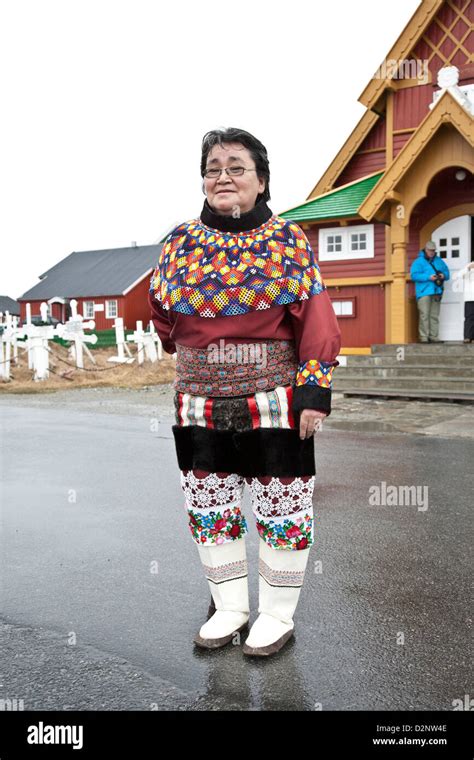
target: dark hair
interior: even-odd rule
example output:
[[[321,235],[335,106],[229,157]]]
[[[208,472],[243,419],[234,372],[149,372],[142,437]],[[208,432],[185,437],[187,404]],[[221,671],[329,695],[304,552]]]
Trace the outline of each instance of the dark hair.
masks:
[[[217,144],[221,145],[224,143],[239,143],[248,149],[255,164],[257,176],[265,181],[265,188],[263,192],[258,194],[256,200],[257,204],[262,198],[266,201],[270,200],[270,192],[269,187],[270,173],[269,162],[266,148],[258,139],[248,132],[242,129],[229,127],[223,129],[211,130],[205,134],[202,141],[201,172],[203,178],[206,170],[207,160],[208,155],[212,148]]]

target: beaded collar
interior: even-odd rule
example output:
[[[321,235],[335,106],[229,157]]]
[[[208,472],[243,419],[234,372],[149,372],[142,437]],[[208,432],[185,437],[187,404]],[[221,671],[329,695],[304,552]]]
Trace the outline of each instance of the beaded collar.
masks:
[[[150,279],[150,290],[163,308],[187,315],[198,315],[202,317],[235,316],[307,299],[325,289],[314,253],[304,233],[297,224],[273,214],[265,202],[259,202],[251,211],[236,218],[216,214],[205,201],[200,217],[183,223],[174,228],[163,243],[158,263]],[[221,230],[214,225],[247,227],[247,229]]]

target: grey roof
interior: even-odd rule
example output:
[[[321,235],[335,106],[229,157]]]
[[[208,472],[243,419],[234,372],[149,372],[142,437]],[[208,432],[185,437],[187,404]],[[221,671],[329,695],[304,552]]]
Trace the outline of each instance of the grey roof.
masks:
[[[20,304],[15,300],[8,296],[0,296],[0,312],[4,313],[7,309],[11,315],[20,315]]]
[[[39,277],[41,281],[28,290],[19,299],[24,300],[48,299],[57,296],[69,298],[78,297],[94,297],[120,295],[134,283],[153,270],[157,263],[162,244],[90,251],[73,252]]]

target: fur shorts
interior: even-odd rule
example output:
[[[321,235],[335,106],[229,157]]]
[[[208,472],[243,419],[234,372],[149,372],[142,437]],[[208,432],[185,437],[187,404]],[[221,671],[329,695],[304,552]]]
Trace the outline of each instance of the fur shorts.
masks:
[[[199,396],[177,391],[174,396],[175,414],[175,423],[172,427],[174,437],[179,468],[183,470],[199,470],[234,473],[246,477],[270,476],[277,477],[291,477],[312,476],[316,474],[313,436],[301,440],[299,436],[299,415],[292,412],[294,387],[290,384],[249,395],[226,398]]]

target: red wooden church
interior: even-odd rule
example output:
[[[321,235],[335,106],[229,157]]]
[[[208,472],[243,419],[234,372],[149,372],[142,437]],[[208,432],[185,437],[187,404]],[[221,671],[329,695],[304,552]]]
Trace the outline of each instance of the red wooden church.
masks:
[[[367,110],[304,203],[281,213],[282,217],[296,221],[305,231],[316,253],[341,327],[344,353],[369,353],[371,344],[417,342],[417,314],[414,287],[409,274],[411,263],[428,240],[433,238],[451,270],[461,268],[473,259],[474,173],[474,2],[470,0],[423,0],[359,98]],[[439,337],[443,340],[462,340],[463,318],[462,293],[458,292],[447,282],[441,308]]]

